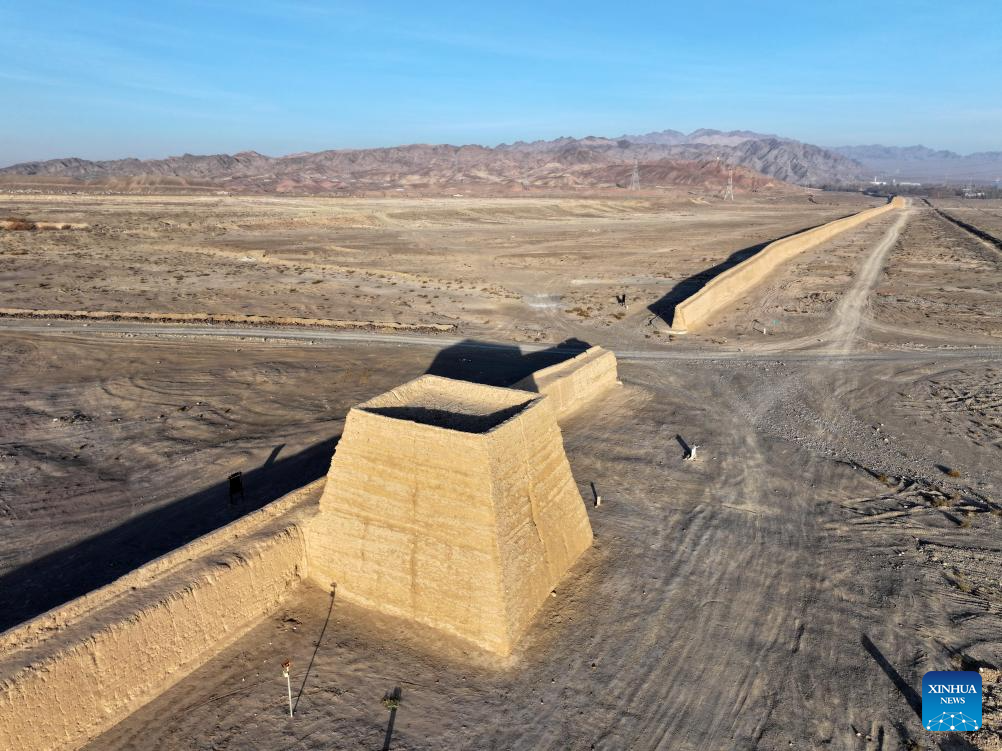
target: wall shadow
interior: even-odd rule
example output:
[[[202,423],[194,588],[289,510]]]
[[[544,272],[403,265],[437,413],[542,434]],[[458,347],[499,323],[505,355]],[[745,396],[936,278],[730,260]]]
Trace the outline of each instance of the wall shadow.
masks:
[[[844,217],[838,217],[831,220],[805,228],[735,251],[723,261],[709,268],[703,270],[679,282],[664,296],[648,306],[648,310],[656,317],[661,318],[666,324],[671,325],[677,305],[698,292],[712,280],[721,274],[755,255],[770,244],[779,240],[798,235]]]
[[[0,575],[0,632],[109,583],[140,566],[275,500],[327,473],[338,435],[283,459],[277,459],[279,446],[262,466],[243,472],[245,501],[230,506],[229,481],[225,475],[216,483],[204,489],[141,514],[117,526],[34,560]]]
[[[229,473],[223,473],[214,484],[182,498],[170,501],[106,530],[0,574],[0,632],[108,584],[139,567],[237,519],[327,474],[339,434],[317,443],[296,454],[283,456],[284,445],[276,445],[263,465],[242,472],[243,499],[231,504]],[[542,351],[523,353],[518,347],[469,339],[438,351],[425,372],[431,374],[496,386],[509,386],[534,371],[570,359],[590,347],[589,343],[572,338]]]
[[[940,217],[971,234],[977,238],[994,246],[996,250],[1002,251],[1002,239],[992,234],[962,220],[938,208],[932,204],[926,199],[923,199],[927,205],[935,211]]]
[[[862,634],[861,639],[861,644],[887,676],[911,708],[921,720],[922,712],[921,697],[901,676],[866,634]]]
[[[472,339],[468,339],[440,350],[425,372],[429,374],[494,386],[509,386],[530,375],[537,370],[569,360],[587,350],[592,345],[574,337],[544,350],[524,353],[516,346],[490,343]]]

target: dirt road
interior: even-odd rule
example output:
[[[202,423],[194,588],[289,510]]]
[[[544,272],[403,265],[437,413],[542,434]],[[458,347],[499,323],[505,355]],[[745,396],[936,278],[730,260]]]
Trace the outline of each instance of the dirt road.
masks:
[[[852,286],[839,302],[836,308],[831,326],[821,338],[828,341],[830,349],[842,353],[850,352],[859,329],[863,322],[870,296],[877,285],[889,254],[893,249],[910,217],[910,211],[905,211],[868,255],[858,273]]]
[[[555,350],[555,345],[497,341],[487,342],[452,336],[323,330],[319,329],[213,326],[188,326],[135,323],[100,323],[86,324],[74,321],[58,321],[47,323],[0,318],[0,331],[21,332],[34,334],[71,335],[89,338],[142,338],[165,341],[204,340],[242,340],[267,342],[277,346],[321,346],[341,343],[378,344],[441,349],[458,345],[487,351],[518,349],[524,353]],[[789,361],[824,360],[841,356],[861,360],[926,360],[932,357],[946,359],[1002,359],[1002,346],[955,342],[932,347],[926,345],[847,352],[824,345],[825,339],[817,335],[752,343],[742,348],[683,344],[675,346],[644,349],[627,349],[616,347],[615,341],[592,340],[613,350],[620,361],[731,360],[769,360],[781,356]]]

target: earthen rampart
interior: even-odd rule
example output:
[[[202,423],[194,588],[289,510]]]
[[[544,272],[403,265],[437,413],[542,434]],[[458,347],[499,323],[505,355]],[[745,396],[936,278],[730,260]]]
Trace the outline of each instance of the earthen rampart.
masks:
[[[322,481],[316,482],[144,566],[102,588],[0,634],[0,748],[39,751],[78,748],[163,692],[252,628],[306,575],[305,539],[301,531],[303,514],[314,508]]]
[[[598,346],[594,346],[571,359],[537,371],[515,384],[512,388],[541,393],[550,398],[558,420],[562,419],[592,400],[608,388],[618,383],[617,362],[613,353]]]
[[[698,328],[713,316],[742,298],[748,291],[766,279],[780,266],[795,256],[866,222],[907,205],[907,199],[896,197],[885,205],[864,211],[771,243],[750,258],[725,271],[711,280],[697,292],[676,306],[671,324],[673,329],[681,331]]]
[[[566,457],[556,416],[568,414],[617,381],[614,354],[596,346],[567,362],[537,372],[526,381],[532,392],[424,376],[351,409],[329,474],[102,587],[0,634],[0,748],[47,751],[79,748],[195,670],[273,611],[291,589],[307,576],[326,588],[336,581],[339,596],[449,632],[502,655],[510,652],[552,590],[593,540],[590,524]]]

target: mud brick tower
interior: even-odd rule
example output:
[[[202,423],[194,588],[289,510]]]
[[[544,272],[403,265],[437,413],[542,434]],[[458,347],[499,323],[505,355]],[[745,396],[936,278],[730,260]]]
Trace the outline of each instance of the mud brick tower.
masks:
[[[496,653],[507,655],[554,587],[593,540],[585,507],[572,475],[549,396],[481,385],[432,376],[423,376],[352,408],[334,457],[317,517],[309,530],[310,575],[325,584],[336,582],[338,597],[458,635]]]

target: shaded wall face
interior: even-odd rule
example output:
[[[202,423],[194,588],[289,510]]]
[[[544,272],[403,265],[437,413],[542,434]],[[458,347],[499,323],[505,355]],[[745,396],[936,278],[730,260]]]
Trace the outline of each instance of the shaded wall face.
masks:
[[[826,241],[839,234],[907,204],[906,199],[895,198],[888,204],[831,222],[791,237],[784,238],[768,245],[757,254],[721,274],[709,282],[697,293],[676,306],[672,324],[673,328],[682,330],[696,328],[722,310],[740,299],[751,289],[773,273],[781,265],[793,257]]]

